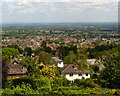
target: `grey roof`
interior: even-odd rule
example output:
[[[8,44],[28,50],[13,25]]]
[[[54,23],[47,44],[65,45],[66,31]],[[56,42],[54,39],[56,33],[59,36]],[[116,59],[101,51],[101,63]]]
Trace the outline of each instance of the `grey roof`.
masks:
[[[68,66],[61,69],[61,73],[66,73],[64,74],[71,73],[90,73],[90,71],[86,69],[82,70],[78,70],[78,67],[76,65],[72,64],[68,65]]]
[[[51,58],[58,62],[62,62],[64,60],[62,60],[57,57],[53,57]]]
[[[13,62],[9,64],[7,64],[8,66],[8,74],[25,74],[27,71],[27,69],[23,67],[19,64],[14,64]]]

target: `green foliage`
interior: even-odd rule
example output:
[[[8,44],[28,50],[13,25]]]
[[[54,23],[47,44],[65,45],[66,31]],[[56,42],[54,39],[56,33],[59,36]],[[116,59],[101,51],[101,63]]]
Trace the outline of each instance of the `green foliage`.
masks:
[[[91,66],[92,69],[95,73],[99,71],[99,66],[96,64],[95,64]]]
[[[43,91],[50,90],[51,90],[51,87],[49,78],[45,77],[35,78],[31,77],[27,77],[25,78],[11,79],[7,79],[5,84],[4,88],[9,89],[14,89],[20,87],[22,90],[22,88],[25,89],[22,87],[26,87],[27,86],[31,88],[29,89],[38,90],[39,90],[39,93],[41,89],[41,91],[45,90]]]
[[[51,90],[50,81],[51,80],[47,77],[42,77],[38,78],[33,78],[32,81],[33,79],[32,85],[34,89],[39,89],[44,87],[42,86],[47,87],[48,90],[48,87],[50,91]]]
[[[36,59],[37,60],[35,57],[31,57],[27,56],[25,58],[20,61],[20,64],[26,68],[27,68],[27,74],[30,76],[38,76],[39,74],[39,69],[36,67],[37,65]]]
[[[44,47],[42,48],[46,47],[46,41],[43,41],[41,45],[41,47]]]
[[[98,79],[98,74],[97,73],[93,73],[92,75],[91,73],[91,78],[94,79]]]
[[[16,85],[21,85],[23,83],[21,82],[32,84],[32,79],[28,77],[24,77],[26,78],[22,78],[12,79],[6,79],[4,86],[4,88],[6,88],[13,89],[11,88],[18,86]]]
[[[11,55],[13,57],[18,57],[20,54],[18,50],[13,48],[3,48],[0,50],[2,53],[2,58],[9,59]]]
[[[43,51],[48,53],[52,54],[56,53],[49,47],[44,46],[46,47],[42,48]]]
[[[103,87],[114,88],[120,88],[120,57],[119,53],[116,53],[109,55],[109,57],[105,60],[103,64],[104,64],[105,68],[103,70],[100,75],[101,78],[100,79],[102,82],[101,83]]]
[[[31,56],[32,52],[32,49],[29,47],[27,47],[23,50],[25,51],[27,56]]]
[[[80,87],[81,85],[85,87],[95,88],[99,88],[100,86],[98,84],[94,83],[95,82],[91,79],[76,79],[74,82],[76,85]]]
[[[41,51],[39,54],[40,58],[39,59],[39,63],[42,62],[47,65],[51,65],[56,64],[55,60],[52,59],[52,55],[46,52]]]
[[[48,77],[49,78],[51,82],[53,82],[56,76],[56,68],[57,67],[53,66],[49,65],[51,66],[45,66],[41,71],[40,69],[40,74],[45,77]]]
[[[62,59],[64,59],[64,57],[68,55],[70,51],[72,51],[76,53],[77,49],[77,47],[75,46],[62,46],[58,49],[60,49],[60,53],[62,54]]]
[[[83,48],[79,49],[77,49],[77,53],[76,54],[72,51],[70,51],[68,55],[64,58],[64,62],[68,64],[77,64],[79,69],[88,69],[88,66],[86,58],[87,60],[87,56],[89,53],[88,54],[86,47],[85,49],[83,45]]]
[[[70,80],[69,82],[65,77],[60,78],[56,77],[53,83],[53,88],[59,87],[63,87],[64,85],[64,87],[69,85],[70,84]]]
[[[20,45],[14,44],[6,46],[10,48],[14,48],[17,49],[21,54],[23,50],[20,49],[19,46]]]
[[[75,64],[76,56],[76,54],[72,51],[70,51],[68,55],[64,58],[64,63],[69,64]]]
[[[91,96],[94,94],[99,94],[108,96],[113,95],[118,95],[120,92],[120,90],[116,89],[107,89],[99,88],[99,86],[94,85],[93,81],[90,79],[76,80],[73,85],[69,85],[73,83],[71,83],[64,78],[56,78],[54,82],[53,81],[53,85],[52,87],[52,82],[51,84],[49,78],[45,77],[36,78],[32,77],[26,78],[10,79],[8,80],[12,80],[10,81],[9,82],[13,81],[11,82],[13,82],[13,83],[9,85],[9,84],[5,83],[7,84],[5,89],[3,89],[1,93],[4,95],[2,96],[6,95],[10,95],[11,94],[13,96],[22,96],[23,94],[25,95],[40,94],[38,95],[45,93],[45,94],[49,94],[53,96],[54,95],[64,95],[62,96],[70,95],[75,94],[73,95],[88,94],[92,94]],[[12,84],[13,86],[10,89],[10,87]],[[84,88],[83,86],[84,84]],[[78,85],[75,85],[76,84]]]
[[[106,43],[108,44],[100,45],[94,46],[96,47],[92,49],[88,49],[89,54],[90,52],[89,57],[94,58],[98,58],[102,56],[102,55],[106,55],[109,54],[105,52],[107,52],[114,53],[112,52],[117,52],[120,48],[120,46],[113,43]]]
[[[8,94],[14,94],[15,96],[18,95],[16,96],[21,96],[22,93],[22,95],[25,94],[38,94],[40,93],[36,90],[33,90],[31,87],[31,85],[27,83],[28,84],[23,83],[20,85],[16,85],[18,86],[11,88],[13,89],[9,89],[7,88],[3,90],[3,95]]]

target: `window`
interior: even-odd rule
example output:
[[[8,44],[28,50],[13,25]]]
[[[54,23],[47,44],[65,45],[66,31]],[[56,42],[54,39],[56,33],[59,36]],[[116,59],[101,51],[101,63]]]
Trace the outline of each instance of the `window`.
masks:
[[[79,74],[77,75],[82,76],[82,74]]]
[[[88,73],[86,73],[86,76],[88,76]]]
[[[73,73],[71,73],[70,76],[73,76]]]

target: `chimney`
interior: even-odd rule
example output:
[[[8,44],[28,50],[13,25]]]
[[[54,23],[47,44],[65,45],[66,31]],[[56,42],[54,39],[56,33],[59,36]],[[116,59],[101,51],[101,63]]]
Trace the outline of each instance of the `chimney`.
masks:
[[[12,61],[12,56],[10,56],[10,64]]]

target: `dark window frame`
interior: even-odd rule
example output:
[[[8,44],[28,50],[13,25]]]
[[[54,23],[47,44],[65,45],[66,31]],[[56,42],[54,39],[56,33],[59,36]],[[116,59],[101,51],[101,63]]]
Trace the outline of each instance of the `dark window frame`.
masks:
[[[77,75],[82,76],[82,74],[80,73]]]
[[[69,76],[72,77],[73,75],[73,73],[70,73]]]
[[[88,76],[88,73],[86,73],[86,76]]]

